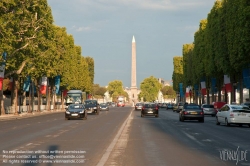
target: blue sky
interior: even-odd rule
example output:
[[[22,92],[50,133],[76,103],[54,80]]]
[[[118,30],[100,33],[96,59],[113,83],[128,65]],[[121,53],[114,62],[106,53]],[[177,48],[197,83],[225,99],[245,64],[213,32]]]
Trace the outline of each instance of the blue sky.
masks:
[[[48,3],[52,10],[54,20],[56,25],[67,28],[67,33],[73,35],[75,41],[75,45],[81,46],[83,56],[89,56],[95,59],[95,76],[94,83],[105,86],[110,82],[116,80],[121,80],[126,88],[131,86],[131,47],[133,34],[135,37],[136,42],[137,70],[137,87],[139,88],[142,81],[146,78],[152,76],[166,80],[171,81],[173,70],[173,56],[182,56],[182,48],[183,44],[194,42],[194,34],[198,29],[200,20],[206,18],[214,4],[215,0],[48,0]]]

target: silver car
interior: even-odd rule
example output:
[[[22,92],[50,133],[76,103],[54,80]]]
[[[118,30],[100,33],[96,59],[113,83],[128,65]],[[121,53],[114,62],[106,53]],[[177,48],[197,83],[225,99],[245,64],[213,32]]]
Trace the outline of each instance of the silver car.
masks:
[[[248,107],[244,105],[238,105],[226,104],[220,109],[219,110],[216,115],[216,124],[219,125],[221,124],[219,123],[223,123],[227,126],[229,126],[232,124],[237,124],[240,126],[242,126],[244,124],[249,126],[250,128],[250,111],[249,107]]]
[[[208,115],[215,116],[217,112],[215,108],[214,109],[214,105],[208,104],[202,104],[201,107],[202,111],[203,109],[204,115]]]

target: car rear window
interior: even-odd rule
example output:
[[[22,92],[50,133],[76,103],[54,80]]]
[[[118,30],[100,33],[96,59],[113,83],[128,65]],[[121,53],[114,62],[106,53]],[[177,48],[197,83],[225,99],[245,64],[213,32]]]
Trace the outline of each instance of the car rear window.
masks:
[[[197,105],[186,105],[185,108],[188,109],[199,109],[201,108]]]
[[[214,105],[203,105],[203,108],[214,108]]]
[[[144,106],[148,108],[152,108],[157,106],[154,104],[145,104]]]

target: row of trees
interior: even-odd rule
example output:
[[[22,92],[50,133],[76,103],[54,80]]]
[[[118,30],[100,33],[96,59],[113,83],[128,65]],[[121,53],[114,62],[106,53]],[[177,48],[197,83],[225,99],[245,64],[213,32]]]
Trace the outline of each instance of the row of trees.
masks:
[[[247,0],[216,0],[207,18],[200,21],[200,25],[198,30],[194,35],[194,42],[190,44],[183,44],[183,57],[174,57],[173,61],[174,65],[174,71],[172,76],[174,89],[175,91],[179,91],[178,87],[179,83],[183,83],[183,88],[192,85],[199,84],[202,79],[206,80],[206,87],[211,87],[211,79],[215,77],[217,90],[221,91],[223,84],[223,76],[227,75],[231,78],[231,83],[239,83],[240,89],[244,88],[242,82],[243,79],[242,74],[243,69],[249,68],[250,60],[249,56],[250,54],[250,2]],[[232,92],[232,99],[234,96],[234,89]],[[243,96],[241,92],[241,103]],[[219,100],[221,100],[220,93],[219,94]],[[208,90],[206,94],[210,94]]]
[[[176,95],[172,87],[173,86],[162,86],[162,85],[155,77],[151,76],[149,77],[144,79],[140,84],[140,92],[138,96],[139,101],[142,97],[144,101],[154,101],[158,98],[157,97],[160,90],[164,96],[164,98],[170,98],[172,99],[176,97]],[[109,93],[114,100],[119,96],[123,96],[127,98],[129,101],[129,96],[127,92],[124,90],[122,81],[118,80],[114,80],[114,81],[109,82],[107,89],[105,89],[109,91]],[[100,86],[98,84],[96,87],[97,91],[95,92],[99,94],[104,94],[104,92],[100,90],[105,88],[98,87]]]
[[[49,78],[53,78],[59,74],[61,77],[60,87],[64,89],[79,89],[87,92],[91,92],[94,78],[94,60],[90,57],[83,57],[82,54],[81,47],[74,44],[74,39],[72,35],[67,34],[65,27],[60,27],[53,24],[54,20],[52,14],[51,9],[48,5],[47,0],[41,0],[37,1],[31,0],[21,0],[17,1],[1,0],[0,5],[0,11],[1,15],[0,20],[0,51],[7,53],[4,78],[12,77],[14,85],[12,89],[14,93],[12,100],[12,105],[15,106],[16,104],[17,88],[23,89],[19,84],[19,79],[24,79],[28,76],[30,76],[35,84],[38,92],[39,92],[39,82],[42,76],[45,76]],[[53,84],[53,79],[50,79],[52,86]],[[2,57],[1,62],[5,61]]]

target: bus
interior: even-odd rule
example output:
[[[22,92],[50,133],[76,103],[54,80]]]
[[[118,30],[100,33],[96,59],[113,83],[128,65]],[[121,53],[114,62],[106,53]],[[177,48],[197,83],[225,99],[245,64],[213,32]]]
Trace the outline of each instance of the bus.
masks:
[[[67,92],[66,101],[66,109],[68,106],[69,105],[74,103],[75,104],[82,104],[83,102],[83,92],[80,90],[70,90]]]

